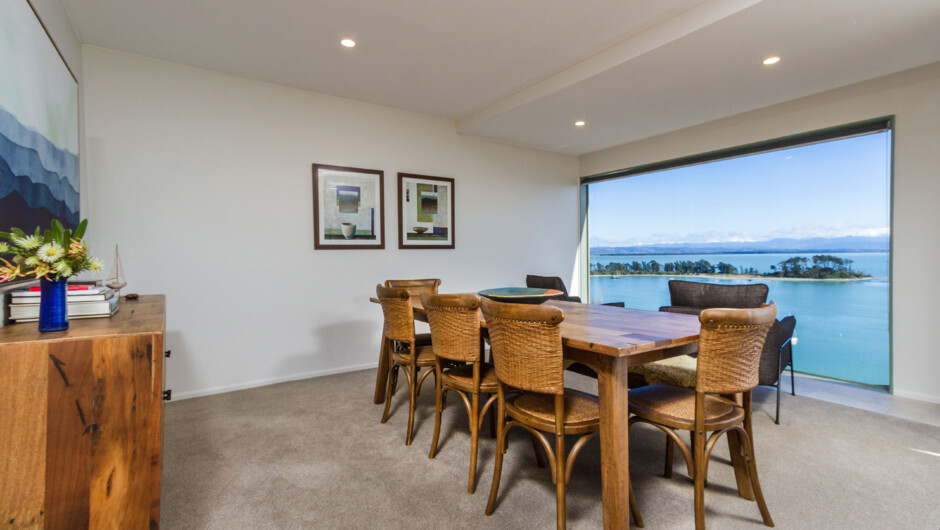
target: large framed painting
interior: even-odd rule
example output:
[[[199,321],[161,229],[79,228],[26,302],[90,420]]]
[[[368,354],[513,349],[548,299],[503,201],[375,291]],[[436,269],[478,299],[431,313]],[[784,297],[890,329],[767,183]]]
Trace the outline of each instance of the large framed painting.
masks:
[[[384,249],[384,172],[380,170],[313,164],[313,184],[315,249]]]
[[[0,3],[0,121],[0,231],[7,231],[13,226],[31,233],[36,226],[48,229],[52,219],[58,219],[65,227],[74,229],[79,223],[79,192],[78,83],[32,6],[25,0],[5,0]]]
[[[454,179],[450,178],[402,173],[398,173],[399,223],[399,249],[455,249],[454,230]]]

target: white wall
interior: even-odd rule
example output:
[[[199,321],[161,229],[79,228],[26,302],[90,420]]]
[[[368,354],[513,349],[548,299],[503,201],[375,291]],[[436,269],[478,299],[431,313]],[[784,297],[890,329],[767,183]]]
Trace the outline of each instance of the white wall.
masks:
[[[86,171],[82,192],[88,202],[90,247],[110,264],[115,243],[119,244],[128,283],[125,292],[167,294],[167,346],[175,352],[168,365],[167,383],[180,398],[376,365],[382,317],[380,306],[368,302],[376,284],[388,278],[442,278],[441,292],[462,292],[523,283],[526,272],[572,276],[578,237],[577,159],[458,135],[453,122],[86,46],[83,50],[85,86]],[[385,170],[386,250],[314,251],[312,221],[312,162]],[[397,245],[397,175],[399,171],[456,178],[456,250],[398,250]]]
[[[940,258],[940,148],[940,62],[924,67],[804,98],[582,156],[580,160],[580,173],[586,176],[649,163],[890,115],[895,115],[892,244],[892,314],[893,386],[896,395],[940,403],[940,343],[936,338],[936,302],[940,295],[940,276],[933,271]]]
[[[34,7],[47,31],[51,34],[59,51],[80,83],[82,78],[81,45],[73,28],[68,14],[60,0],[29,0],[30,4]]]

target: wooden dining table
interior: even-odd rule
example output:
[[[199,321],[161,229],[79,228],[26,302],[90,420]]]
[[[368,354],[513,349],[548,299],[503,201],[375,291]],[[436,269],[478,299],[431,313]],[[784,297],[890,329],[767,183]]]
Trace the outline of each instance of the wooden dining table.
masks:
[[[549,301],[545,304],[563,309],[565,318],[560,327],[565,359],[591,366],[597,372],[600,415],[601,472],[604,528],[628,528],[630,523],[629,502],[628,403],[628,369],[634,366],[679,355],[688,350],[684,346],[698,341],[700,326],[698,316],[559,301]],[[382,340],[374,398],[375,404],[384,403],[388,371],[389,353],[385,348],[388,341]],[[427,322],[426,313],[418,297],[412,297],[412,304],[416,320]],[[750,491],[750,483],[742,484],[740,476],[737,472],[740,486]],[[747,495],[742,488],[742,497]]]

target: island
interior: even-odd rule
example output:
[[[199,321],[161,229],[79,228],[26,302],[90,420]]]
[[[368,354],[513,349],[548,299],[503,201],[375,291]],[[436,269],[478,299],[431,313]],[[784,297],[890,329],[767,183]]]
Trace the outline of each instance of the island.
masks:
[[[608,276],[617,277],[627,275],[710,275],[805,279],[843,279],[848,280],[867,279],[872,277],[865,273],[852,270],[853,260],[830,255],[815,255],[810,258],[796,256],[770,266],[771,272],[760,272],[754,268],[740,268],[722,261],[715,265],[704,259],[660,263],[656,260],[642,261],[601,263],[593,264],[589,272],[593,276]]]

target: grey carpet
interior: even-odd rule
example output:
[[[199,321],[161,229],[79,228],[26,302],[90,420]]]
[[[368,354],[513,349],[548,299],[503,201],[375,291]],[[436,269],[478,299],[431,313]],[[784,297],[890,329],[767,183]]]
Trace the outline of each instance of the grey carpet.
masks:
[[[161,522],[164,528],[554,528],[555,499],[548,469],[536,468],[530,441],[519,428],[511,438],[495,515],[484,516],[492,475],[494,441],[485,429],[479,457],[477,492],[466,494],[469,450],[466,416],[456,399],[449,399],[437,458],[427,459],[433,427],[433,379],[429,378],[420,397],[413,445],[403,445],[407,419],[407,393],[398,390],[387,425],[379,423],[383,407],[372,404],[374,371],[360,371],[169,403],[166,408]],[[756,454],[761,483],[777,528],[940,528],[940,428],[801,397],[784,396],[781,426],[773,425],[773,392],[758,388],[755,400]],[[646,528],[691,528],[693,524],[693,490],[678,453],[673,479],[662,478],[664,435],[645,425],[636,425],[631,432],[631,475]],[[721,441],[710,464],[705,500],[707,525],[712,528],[763,528],[757,504],[738,497],[725,443]],[[567,521],[571,528],[602,528],[599,449],[595,438],[578,458],[568,490]],[[569,386],[596,391],[596,381],[567,374]]]

